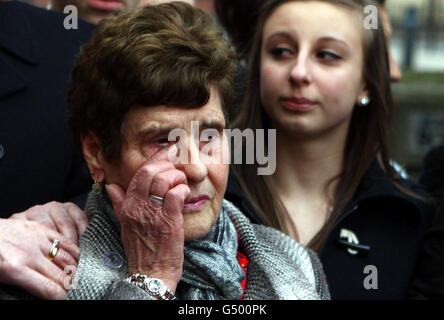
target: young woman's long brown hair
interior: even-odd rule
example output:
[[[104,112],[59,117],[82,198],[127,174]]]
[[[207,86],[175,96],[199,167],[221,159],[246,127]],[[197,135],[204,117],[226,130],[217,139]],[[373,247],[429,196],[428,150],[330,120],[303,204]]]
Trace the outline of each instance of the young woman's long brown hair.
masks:
[[[355,107],[352,116],[348,132],[343,161],[342,172],[325,186],[326,189],[333,180],[338,179],[333,201],[334,207],[325,224],[308,245],[313,250],[318,251],[346,205],[350,202],[365,173],[373,161],[377,158],[390,179],[394,179],[395,173],[389,162],[388,148],[389,132],[393,116],[393,107],[389,73],[389,64],[383,27],[379,24],[378,28],[366,30],[362,28],[364,43],[364,65],[363,76],[371,101],[366,107]],[[271,0],[265,4],[260,15],[255,36],[253,40],[249,58],[249,72],[244,100],[240,112],[232,126],[243,130],[247,128],[260,129],[269,129],[269,120],[264,110],[260,97],[260,68],[263,28],[268,18],[278,6],[291,1],[305,1],[303,0]],[[298,234],[286,209],[275,190],[271,176],[263,176],[257,175],[257,165],[233,165],[233,170],[251,202],[265,223],[286,233]],[[377,5],[375,1],[363,0],[319,0],[329,3],[351,9],[364,16],[364,6],[369,5]]]

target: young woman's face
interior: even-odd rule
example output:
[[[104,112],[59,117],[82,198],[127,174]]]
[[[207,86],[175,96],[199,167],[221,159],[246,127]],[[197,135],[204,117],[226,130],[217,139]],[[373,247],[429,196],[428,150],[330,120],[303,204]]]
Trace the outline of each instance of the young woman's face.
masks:
[[[336,5],[317,1],[290,1],[276,8],[264,25],[261,52],[260,94],[263,105],[274,126],[293,135],[310,136],[318,136],[325,133],[340,130],[346,134],[354,106],[366,92],[363,80],[363,62],[364,56],[363,47],[362,16],[355,12]]]

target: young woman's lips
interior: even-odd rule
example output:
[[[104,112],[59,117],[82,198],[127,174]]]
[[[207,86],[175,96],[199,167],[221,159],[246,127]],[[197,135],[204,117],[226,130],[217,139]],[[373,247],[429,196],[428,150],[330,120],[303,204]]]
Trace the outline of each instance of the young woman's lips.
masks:
[[[299,112],[309,111],[315,108],[317,104],[317,102],[304,98],[282,98],[280,101],[283,106],[287,109],[293,111],[301,111]]]
[[[197,210],[203,207],[209,200],[210,199],[209,196],[205,195],[199,195],[201,196],[194,197],[185,202],[184,207],[184,209],[191,210]]]
[[[106,0],[87,0],[90,7],[91,7],[98,10],[115,11],[122,9],[123,5],[123,3],[119,1],[111,0],[110,1]]]

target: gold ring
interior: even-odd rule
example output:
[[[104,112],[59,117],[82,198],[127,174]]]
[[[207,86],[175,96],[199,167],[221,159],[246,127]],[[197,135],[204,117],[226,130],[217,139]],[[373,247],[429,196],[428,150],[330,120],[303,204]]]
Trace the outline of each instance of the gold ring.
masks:
[[[58,252],[59,248],[58,246],[59,242],[59,240],[55,239],[52,245],[50,250],[49,251],[47,258],[51,261],[53,261]]]

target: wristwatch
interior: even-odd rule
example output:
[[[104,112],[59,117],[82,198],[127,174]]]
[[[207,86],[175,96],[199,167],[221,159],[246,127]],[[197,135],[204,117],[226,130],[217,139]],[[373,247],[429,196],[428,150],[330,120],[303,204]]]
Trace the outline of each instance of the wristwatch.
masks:
[[[175,294],[169,289],[168,289],[161,279],[153,278],[140,274],[132,274],[127,280],[127,281],[136,285],[151,295],[155,297],[160,300],[176,300]]]

